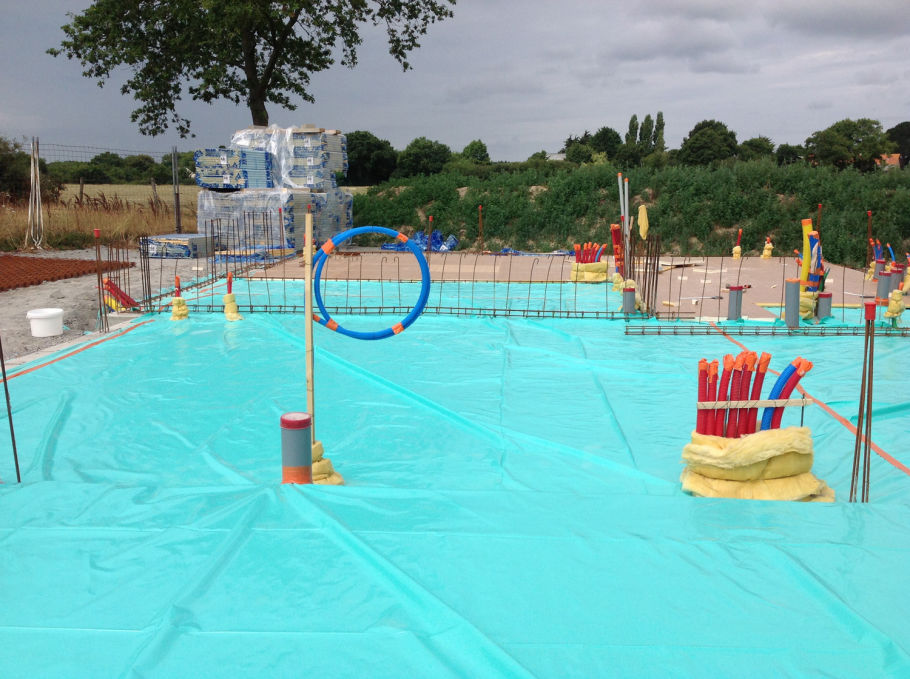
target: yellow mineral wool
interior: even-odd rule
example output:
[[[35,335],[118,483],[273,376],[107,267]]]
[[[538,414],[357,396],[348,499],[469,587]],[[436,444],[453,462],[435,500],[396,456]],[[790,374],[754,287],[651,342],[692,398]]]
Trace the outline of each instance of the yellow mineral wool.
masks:
[[[229,321],[237,321],[242,320],[243,317],[239,313],[238,307],[234,293],[229,293],[224,295],[223,300],[225,318]]]
[[[185,320],[188,318],[189,310],[186,301],[181,297],[174,297],[172,301],[172,312],[170,320]]]

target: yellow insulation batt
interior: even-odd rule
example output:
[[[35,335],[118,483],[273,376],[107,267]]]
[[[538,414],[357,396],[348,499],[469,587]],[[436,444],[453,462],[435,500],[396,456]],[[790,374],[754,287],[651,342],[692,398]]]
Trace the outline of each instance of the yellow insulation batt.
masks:
[[[822,501],[833,502],[835,493],[824,482],[808,472],[782,478],[747,481],[735,481],[710,478],[699,474],[687,468],[683,472],[681,478],[683,490],[702,497],[762,500],[797,501]]]
[[[614,272],[612,275],[612,290],[614,291],[621,292],[625,281],[622,275],[618,272]]]
[[[891,292],[887,309],[883,315],[886,318],[899,318],[905,309],[905,305],[903,301],[903,293],[898,289]]]
[[[793,501],[797,500],[834,502],[834,491],[811,473],[814,454],[810,428],[803,427],[787,427],[756,432],[737,439],[693,433],[690,442],[684,446],[682,456],[686,466],[681,475],[682,489],[697,496],[745,499]]]
[[[734,480],[750,480],[766,478],[777,478],[806,472],[811,469],[813,458],[813,446],[810,429],[806,427],[788,427],[761,431],[733,439],[693,432],[689,443],[684,446],[682,456],[684,462],[701,474],[715,478]]]
[[[172,309],[171,320],[186,320],[189,314],[189,310],[186,301],[181,297],[174,297],[172,300]]]
[[[812,319],[815,315],[816,305],[818,296],[818,292],[814,292],[800,291],[799,314],[803,319],[807,320]]]
[[[237,321],[242,320],[243,317],[239,314],[239,310],[234,293],[229,293],[224,295],[223,301],[226,320],[231,321]]]
[[[316,441],[312,447],[312,479],[314,484],[329,485],[344,485],[344,479],[339,473],[335,471],[329,458],[324,457],[324,449],[321,441]]]
[[[573,262],[571,268],[570,280],[573,282],[596,283],[602,283],[607,281],[608,275],[607,271],[608,263],[605,261],[601,262],[581,263]]]

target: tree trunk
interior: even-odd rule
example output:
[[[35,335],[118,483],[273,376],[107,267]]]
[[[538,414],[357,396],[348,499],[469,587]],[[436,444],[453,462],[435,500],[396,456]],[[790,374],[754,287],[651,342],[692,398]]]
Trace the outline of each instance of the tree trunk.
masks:
[[[251,94],[248,100],[248,104],[252,117],[252,121],[253,125],[262,126],[268,126],[269,122],[268,113],[265,106],[265,98],[259,95]]]

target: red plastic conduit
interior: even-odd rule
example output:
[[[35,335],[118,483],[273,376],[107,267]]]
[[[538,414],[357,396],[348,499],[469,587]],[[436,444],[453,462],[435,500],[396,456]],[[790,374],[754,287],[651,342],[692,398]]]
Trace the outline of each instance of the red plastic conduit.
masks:
[[[707,390],[708,368],[708,362],[704,357],[699,361],[698,368],[698,390],[697,401],[700,403],[706,401]],[[696,433],[705,434],[705,417],[709,411],[697,408]]]
[[[731,354],[726,354],[723,360],[723,370],[720,381],[716,400],[720,401],[724,401],[728,400],[728,389],[735,362],[735,357]],[[716,436],[724,436],[725,428],[726,409],[721,408],[715,410],[715,416],[712,433]]]
[[[740,400],[746,400],[749,396],[749,387],[758,357],[755,351],[748,351],[746,354],[741,387],[740,392]],[[737,430],[734,438],[742,437],[747,431],[749,412],[749,408],[739,408],[737,415]]]
[[[712,360],[708,366],[707,385],[706,402],[715,402],[717,398],[718,372],[718,360]],[[707,410],[704,416],[704,434],[713,434],[713,424],[715,411]]]
[[[730,401],[738,401],[741,397],[741,389],[745,359],[747,352],[743,351],[736,357],[731,380],[730,397]],[[725,432],[726,438],[735,438],[737,434],[737,422],[738,408],[730,408],[728,414]]]
[[[813,366],[811,362],[805,359],[797,358],[798,364],[796,369],[784,386],[778,398],[784,399],[789,398],[799,381]],[[773,412],[770,429],[779,429],[784,410],[784,406],[778,406]]]
[[[757,363],[756,373],[753,384],[750,399],[754,401],[760,399],[762,385],[770,363],[771,355],[763,351]],[[747,420],[747,433],[755,433],[757,422],[757,408],[750,408]]]

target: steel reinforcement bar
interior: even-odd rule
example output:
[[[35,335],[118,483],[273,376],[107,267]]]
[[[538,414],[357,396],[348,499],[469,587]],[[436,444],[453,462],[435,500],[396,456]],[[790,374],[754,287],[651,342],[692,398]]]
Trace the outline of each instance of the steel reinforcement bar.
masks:
[[[731,326],[719,325],[715,328],[709,325],[645,325],[627,324],[625,328],[625,335],[708,335],[720,333],[744,336],[862,336],[865,332],[863,327],[812,327],[800,328],[749,326]],[[896,328],[876,327],[875,336],[910,336],[910,328]]]

